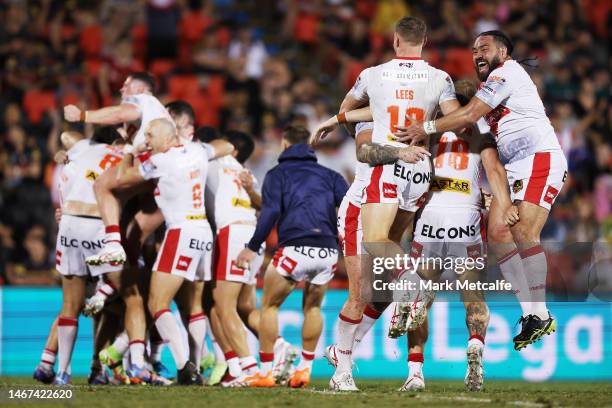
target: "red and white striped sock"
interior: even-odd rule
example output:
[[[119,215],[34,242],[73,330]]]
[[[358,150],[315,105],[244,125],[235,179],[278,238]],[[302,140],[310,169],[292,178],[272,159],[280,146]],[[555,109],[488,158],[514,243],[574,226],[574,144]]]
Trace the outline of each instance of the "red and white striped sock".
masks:
[[[241,368],[243,373],[248,376],[252,376],[253,375],[258,371],[258,367],[256,359],[253,356],[249,355],[250,356],[243,357],[239,359],[240,365]]]
[[[367,304],[365,308],[363,314],[362,320],[359,324],[355,333],[354,344],[354,349],[356,349],[361,341],[367,334],[371,329],[381,315],[382,313],[375,309],[371,305]]]
[[[106,282],[97,289],[95,295],[96,296],[105,300],[115,294],[117,290],[115,286],[112,282],[108,281],[109,282]]]
[[[529,286],[529,290],[532,303],[531,308],[531,313],[543,320],[549,317],[546,302],[547,259],[542,245],[537,245],[524,250],[520,253],[526,274],[527,279]]]
[[[65,317],[59,316],[58,321],[58,372],[64,372],[70,374],[71,370],[70,365],[73,350],[78,330],[78,320],[75,318]]]
[[[408,362],[409,376],[418,375],[422,375],[422,369],[424,361],[424,355],[421,353],[409,353],[408,358]]]
[[[52,370],[54,367],[56,359],[57,351],[52,350],[48,348],[45,348],[42,353],[40,362],[40,366],[47,370]]]
[[[313,351],[302,350],[302,353],[300,361],[297,368],[298,370],[302,370],[307,369],[312,370],[312,366],[315,355],[315,352]]]
[[[480,335],[476,334],[472,334],[469,338],[468,343],[468,347],[475,345],[479,347],[483,347],[485,342],[483,337]]]
[[[502,275],[512,286],[512,290],[517,298],[521,307],[523,316],[526,316],[531,313],[531,298],[529,290],[529,286],[523,262],[521,259],[518,249],[515,249],[498,258],[498,262]]]
[[[145,350],[145,344],[144,340],[140,339],[136,339],[129,342],[129,346],[131,363],[136,366],[141,368],[145,366],[144,354]]]
[[[204,313],[197,313],[189,316],[188,331],[190,338],[189,344],[190,350],[190,359],[198,368],[202,352],[202,348],[205,341],[206,323],[206,317]]]
[[[153,318],[160,337],[167,343],[175,362],[177,369],[183,369],[188,360],[186,352],[184,348],[179,327],[174,317],[169,309],[162,309],[154,314]]]
[[[260,372],[263,376],[266,376],[272,371],[274,358],[274,353],[269,353],[261,352],[259,353],[260,359],[260,363],[261,367]]]
[[[352,319],[345,316],[341,313],[339,316],[338,327],[338,340],[336,346],[336,353],[337,363],[336,372],[352,372],[352,352],[354,345],[355,334],[358,327],[362,320],[362,318],[356,319]]]
[[[105,227],[105,236],[104,240],[107,244],[111,242],[121,243],[121,238],[120,229],[119,225],[110,225]]]
[[[237,354],[233,351],[229,351],[224,354],[225,359],[228,366],[228,372],[231,377],[238,378],[242,374],[242,370],[240,366],[240,362]]]

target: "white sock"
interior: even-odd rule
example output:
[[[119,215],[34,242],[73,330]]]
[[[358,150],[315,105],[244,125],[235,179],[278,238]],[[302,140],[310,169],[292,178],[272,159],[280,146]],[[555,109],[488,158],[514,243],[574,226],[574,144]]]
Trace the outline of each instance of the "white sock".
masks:
[[[64,372],[70,375],[71,369],[70,364],[78,329],[78,319],[65,317],[58,317],[58,373]]]
[[[176,321],[172,315],[169,309],[164,309],[157,312],[153,318],[155,322],[155,325],[161,338],[167,343],[174,359],[177,369],[183,369],[188,360],[186,352],[184,348],[179,328]]]
[[[315,352],[313,351],[302,350],[302,353],[300,361],[298,365],[297,370],[301,370],[308,369],[312,371],[312,366],[315,355]]]
[[[258,367],[256,359],[252,356],[246,356],[248,357],[243,357],[239,359],[240,365],[241,368],[243,373],[248,376],[254,375],[258,370]]]
[[[117,352],[121,355],[125,354],[129,347],[129,339],[128,335],[126,331],[124,331],[118,335],[115,339],[112,345]]]
[[[190,340],[189,344],[190,348],[190,360],[197,366],[199,366],[200,358],[202,355],[202,348],[205,341],[205,335],[206,327],[205,316],[203,312],[198,314],[194,314],[189,317],[188,330],[190,336]]]
[[[240,377],[242,373],[242,368],[240,367],[240,363],[239,359],[237,355],[233,350],[224,354],[224,356],[228,366],[228,371],[230,376],[236,378]]]
[[[45,348],[41,356],[40,364],[38,364],[47,370],[52,370],[54,367],[56,359],[57,352],[47,348]]]
[[[213,350],[215,357],[215,362],[217,363],[221,363],[226,361],[225,356],[221,348],[214,338],[213,338],[212,342]]]
[[[521,307],[523,316],[528,316],[531,312],[531,296],[523,262],[517,249],[515,249],[510,252],[498,258],[498,262],[502,275],[512,286],[512,290],[517,298]]]
[[[144,367],[145,363],[144,356],[145,348],[145,344],[144,340],[134,340],[129,343],[130,355],[131,363],[140,368]]]
[[[288,343],[283,337],[279,336],[278,336],[275,341],[273,348],[273,351],[275,355],[277,355],[285,344],[289,344]]]
[[[116,292],[115,288],[112,284],[106,283],[105,283],[99,287],[96,291],[95,296],[99,297],[105,300],[110,297]]]
[[[529,285],[529,289],[532,302],[532,306],[531,313],[543,320],[549,318],[546,302],[546,289],[547,267],[547,262],[543,247],[538,245],[525,250],[520,253]]]
[[[422,376],[422,369],[424,362],[424,357],[422,353],[409,353],[408,358],[408,362],[409,376],[417,375]]]
[[[201,358],[207,356],[210,352],[208,348],[206,339],[207,333],[211,333],[209,325],[209,321],[207,316],[205,314],[203,320],[205,324],[203,332],[203,339],[201,353]]]
[[[115,242],[120,244],[121,242],[120,228],[119,225],[110,225],[105,227],[105,235],[104,242],[106,243]]]
[[[355,333],[362,319],[356,320],[351,319],[341,314],[340,313],[338,324],[338,340],[336,344],[336,350],[338,363],[336,368],[336,372],[352,372],[352,352],[354,344]]]
[[[261,352],[259,353],[260,359],[260,363],[261,367],[260,372],[263,376],[266,376],[272,371],[274,358],[275,353],[267,353]]]
[[[354,344],[353,349],[355,350],[358,346],[362,339],[366,336],[382,313],[378,311],[369,305],[366,305],[363,315],[362,320],[359,324],[355,333]]]

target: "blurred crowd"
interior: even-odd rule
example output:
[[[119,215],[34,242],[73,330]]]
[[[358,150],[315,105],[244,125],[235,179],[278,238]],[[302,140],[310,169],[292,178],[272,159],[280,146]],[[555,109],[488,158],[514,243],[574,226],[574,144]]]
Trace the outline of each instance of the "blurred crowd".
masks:
[[[0,278],[4,284],[53,284],[56,280],[53,270],[55,229],[53,211],[58,204],[54,158],[60,131],[69,127],[61,118],[61,107],[69,102],[91,109],[118,102],[118,91],[128,71],[148,70],[158,77],[158,95],[163,102],[182,98],[194,106],[198,124],[251,132],[257,140],[256,152],[247,165],[260,180],[277,161],[281,128],[291,122],[301,122],[311,129],[336,111],[342,98],[363,68],[390,59],[393,55],[390,41],[395,22],[403,15],[421,15],[429,25],[425,59],[446,71],[455,79],[466,78],[476,82],[471,59],[471,43],[478,32],[499,28],[507,32],[516,44],[513,58],[526,61],[569,162],[570,176],[545,229],[544,238],[561,244],[575,242],[612,242],[612,160],[609,41],[612,18],[610,0],[137,0],[2,0],[0,8],[0,184]],[[354,145],[350,136],[338,131],[318,151],[319,161],[352,179],[355,160]],[[581,268],[571,256],[567,261],[552,260],[572,269]]]

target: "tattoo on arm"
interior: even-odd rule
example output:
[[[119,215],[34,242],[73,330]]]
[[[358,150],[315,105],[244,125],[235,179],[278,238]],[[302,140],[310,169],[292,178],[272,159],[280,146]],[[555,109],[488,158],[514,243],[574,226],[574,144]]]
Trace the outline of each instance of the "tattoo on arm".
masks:
[[[361,146],[356,157],[360,162],[367,163],[373,166],[389,164],[395,163],[398,159],[399,152],[400,148],[392,146],[385,146],[372,143],[366,143]]]
[[[474,302],[469,304],[466,310],[466,322],[470,335],[477,334],[484,337],[485,335],[489,320],[489,311],[486,303],[482,302]]]

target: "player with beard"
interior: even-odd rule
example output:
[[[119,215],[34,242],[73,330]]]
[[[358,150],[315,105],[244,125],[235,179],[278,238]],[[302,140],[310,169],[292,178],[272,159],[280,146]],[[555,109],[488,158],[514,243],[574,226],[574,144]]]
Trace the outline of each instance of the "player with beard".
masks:
[[[512,203],[499,207],[503,204],[494,199],[491,212],[492,221],[498,228],[504,221],[510,228],[514,242],[506,242],[495,246],[498,262],[504,278],[512,284],[522,308],[521,331],[513,340],[515,349],[519,350],[540,339],[543,335],[552,333],[556,328],[556,322],[547,308],[545,298],[547,267],[546,257],[540,241],[540,235],[551,208],[567,177],[567,163],[535,85],[520,63],[512,59],[513,46],[511,41],[501,30],[482,32],[475,40],[472,50],[474,66],[479,79],[483,82],[479,90],[466,106],[444,117],[398,129],[397,135],[400,140],[414,143],[429,139],[430,135],[472,126],[481,118],[485,119],[496,139],[500,158],[505,167],[511,192]]]

